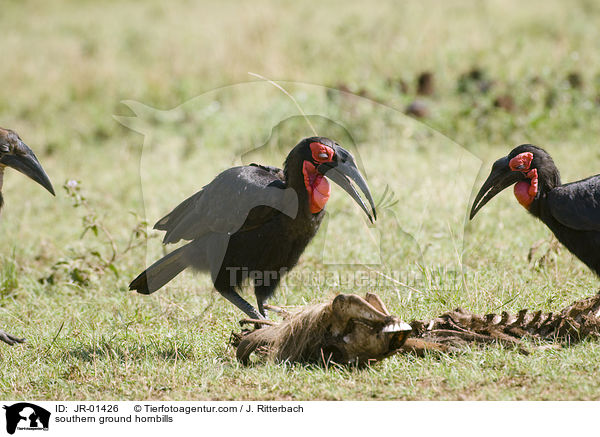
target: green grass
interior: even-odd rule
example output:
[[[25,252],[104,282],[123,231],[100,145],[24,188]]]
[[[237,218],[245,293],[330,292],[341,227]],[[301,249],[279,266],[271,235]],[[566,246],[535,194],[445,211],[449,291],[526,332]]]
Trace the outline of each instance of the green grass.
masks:
[[[407,320],[431,317],[458,306],[480,313],[527,308],[554,311],[597,290],[598,279],[564,248],[541,264],[527,262],[528,249],[551,232],[526,214],[507,189],[469,222],[465,218],[470,199],[488,174],[490,164],[519,143],[530,142],[547,148],[567,182],[599,172],[600,55],[598,51],[600,7],[592,0],[573,3],[500,1],[382,2],[376,9],[357,2],[310,3],[257,1],[244,5],[234,2],[80,2],[65,0],[46,5],[32,0],[7,2],[1,13],[3,68],[0,72],[0,125],[15,129],[36,152],[56,187],[56,199],[12,170],[6,173],[0,231],[0,327],[29,340],[21,347],[0,346],[0,399],[334,399],[475,400],[598,399],[599,345],[592,341],[559,350],[536,351],[527,357],[514,349],[490,346],[450,356],[395,356],[366,370],[268,364],[245,368],[239,365],[227,341],[241,314],[212,290],[208,276],[185,273],[151,297],[128,293],[127,283],[163,251],[157,234],[151,233],[147,244],[126,251],[131,235],[144,218],[151,224],[231,164],[255,161],[279,166],[292,145],[312,132],[288,98],[266,83],[251,83],[250,70],[281,81],[294,94],[320,134],[330,136],[357,153],[377,200],[388,184],[399,203],[381,211],[377,228],[368,228],[360,210],[334,185],[327,223],[271,303],[296,306],[323,301],[340,292],[378,292],[393,313]],[[422,70],[435,73],[436,94],[423,98],[432,115],[420,122],[401,113],[414,98],[414,81]],[[327,275],[349,275],[370,269],[396,272],[406,285],[318,281]],[[488,94],[457,92],[459,76],[477,66],[496,82]],[[88,206],[73,207],[73,200],[61,186],[68,180],[77,180]],[[495,98],[509,92],[516,102],[513,113],[493,106]],[[581,75],[583,88],[571,88],[565,78],[572,71]],[[371,100],[327,90],[342,86]],[[110,242],[101,227],[109,232],[118,249],[114,261]],[[83,218],[101,228],[85,233]],[[399,92],[400,79],[410,86],[408,93]],[[130,117],[137,116],[121,125],[112,116]],[[380,246],[382,264],[373,264]]]

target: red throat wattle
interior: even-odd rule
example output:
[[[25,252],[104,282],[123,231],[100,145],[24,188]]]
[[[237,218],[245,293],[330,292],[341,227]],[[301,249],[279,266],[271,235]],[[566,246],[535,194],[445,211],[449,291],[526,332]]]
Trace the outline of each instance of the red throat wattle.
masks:
[[[304,181],[309,197],[309,206],[311,213],[318,213],[324,208],[330,196],[330,187],[329,183],[325,177],[317,172],[316,167],[308,161],[304,161],[303,166]]]
[[[521,181],[515,184],[514,189],[514,194],[517,199],[522,206],[528,209],[537,194],[538,190],[538,178],[537,169],[532,169],[526,173],[526,177],[530,179],[530,181]]]

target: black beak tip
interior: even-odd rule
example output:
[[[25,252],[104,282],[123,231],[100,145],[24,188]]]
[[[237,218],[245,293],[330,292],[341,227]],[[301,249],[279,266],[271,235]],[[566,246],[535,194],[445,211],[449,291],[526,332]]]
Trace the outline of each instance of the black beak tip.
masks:
[[[44,188],[54,196],[56,195],[54,188],[50,180],[41,167],[35,171],[31,174],[26,174],[32,179]]]
[[[496,168],[498,161],[497,161],[488,177],[477,194],[473,202],[469,216],[469,220],[472,220],[475,216],[489,201],[506,188],[516,183],[523,178],[520,172],[513,172],[508,166],[508,164],[500,166]],[[500,158],[504,161],[507,161],[507,158]]]
[[[474,218],[487,202],[490,199],[476,199],[471,208],[469,215],[469,220],[473,220]]]

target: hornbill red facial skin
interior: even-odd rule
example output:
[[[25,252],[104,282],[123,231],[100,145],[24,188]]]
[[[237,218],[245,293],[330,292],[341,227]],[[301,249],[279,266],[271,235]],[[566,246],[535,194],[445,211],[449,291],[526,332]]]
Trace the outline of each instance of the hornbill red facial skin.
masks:
[[[132,281],[129,288],[143,294],[149,294],[159,289],[187,267],[210,272],[216,290],[252,318],[264,318],[264,303],[273,293],[283,275],[295,266],[300,256],[317,231],[324,216],[324,209],[329,196],[329,185],[325,177],[340,185],[359,205],[372,222],[376,217],[374,202],[364,179],[358,170],[351,154],[333,141],[324,137],[311,137],[303,140],[294,147],[287,157],[283,169],[255,164],[231,168],[222,172],[200,191],[184,201],[166,216],[157,222],[153,228],[166,231],[163,243],[174,243],[183,239],[191,242],[175,250],[156,262]],[[258,311],[238,294],[237,290],[247,278],[253,283],[258,306]],[[370,205],[370,211],[354,187],[353,181],[364,194]]]
[[[513,149],[509,155],[496,161],[488,178],[485,182],[474,200],[470,215],[471,219],[495,195],[509,186],[515,184],[515,195],[519,201],[533,216],[538,218],[547,225],[561,243],[593,271],[600,276],[600,174],[579,181],[566,184],[561,183],[560,174],[551,157],[544,149],[526,143]]]
[[[51,194],[55,195],[51,182],[42,167],[34,153],[21,139],[15,132],[9,129],[0,128],[0,209],[3,205],[3,197],[1,191],[3,183],[4,171],[7,167],[15,169],[24,174],[38,183],[48,190]],[[19,338],[0,330],[0,340],[10,345],[23,342],[24,339]]]

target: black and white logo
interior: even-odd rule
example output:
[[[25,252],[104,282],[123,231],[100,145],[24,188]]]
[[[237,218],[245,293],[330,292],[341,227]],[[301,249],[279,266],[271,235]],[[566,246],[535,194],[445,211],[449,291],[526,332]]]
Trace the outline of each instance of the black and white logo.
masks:
[[[34,430],[48,430],[51,413],[43,408],[34,404],[22,402],[3,407],[6,411],[6,429],[9,434],[14,434],[16,430],[25,430],[29,431]]]

